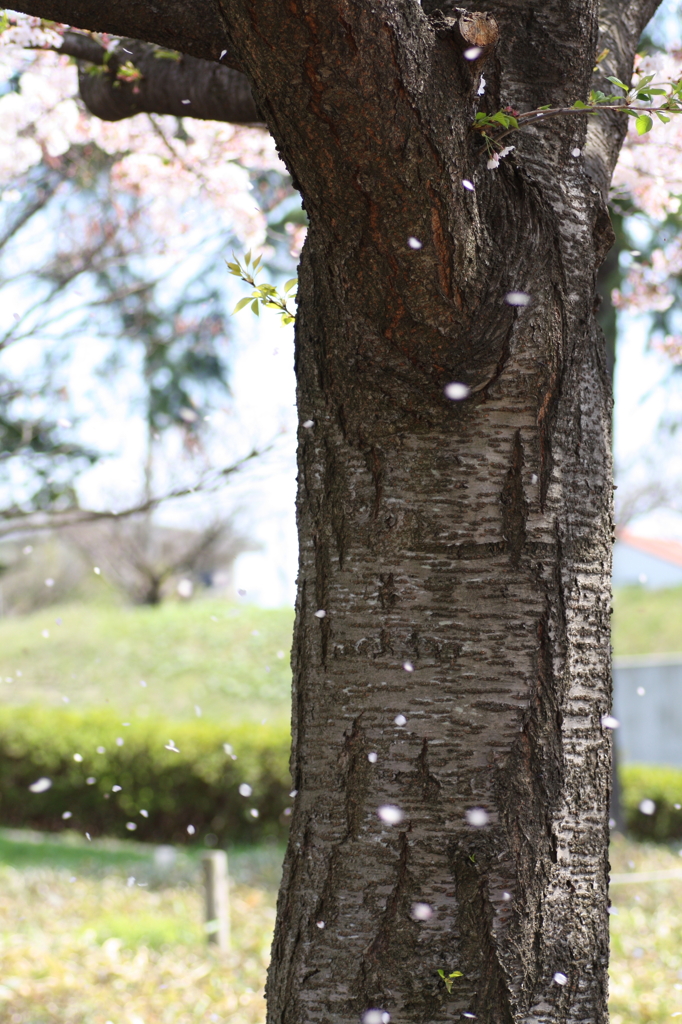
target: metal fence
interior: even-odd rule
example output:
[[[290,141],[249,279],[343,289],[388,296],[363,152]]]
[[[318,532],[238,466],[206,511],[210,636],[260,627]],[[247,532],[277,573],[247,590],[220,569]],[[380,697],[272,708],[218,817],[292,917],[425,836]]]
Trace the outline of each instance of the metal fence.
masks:
[[[614,715],[621,723],[617,735],[620,763],[646,763],[659,765],[682,766],[682,653],[678,654],[623,657],[614,659]]]

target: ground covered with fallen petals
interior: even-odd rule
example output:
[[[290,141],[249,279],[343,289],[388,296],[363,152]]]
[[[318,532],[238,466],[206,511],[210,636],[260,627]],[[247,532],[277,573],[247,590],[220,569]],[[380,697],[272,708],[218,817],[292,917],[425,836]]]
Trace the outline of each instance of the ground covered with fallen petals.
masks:
[[[242,852],[237,859],[231,892],[232,950],[224,955],[209,950],[203,928],[203,896],[197,872],[198,861],[181,852],[174,876],[164,880],[155,875],[151,856],[145,860],[140,843],[129,847],[139,857],[126,869],[120,862],[122,844],[102,842],[86,863],[72,839],[62,857],[77,866],[56,862],[54,846],[19,843],[17,833],[6,832],[0,843],[0,1021],[7,1024],[262,1024],[265,1013],[263,991],[273,925],[280,849]],[[612,847],[612,907],[611,1024],[658,1024],[682,1014],[682,860],[677,849],[615,840]]]
[[[668,847],[615,840],[612,846],[611,861],[614,878],[611,890],[612,909],[611,926],[611,956],[610,1007],[612,1024],[657,1024],[682,1015],[682,860],[678,846]]]
[[[264,1018],[263,990],[274,921],[275,885],[234,883],[231,892],[232,950],[223,956],[207,947],[203,925],[203,895],[197,879],[176,881],[169,885],[142,884],[118,872],[75,876],[67,869],[35,865],[19,868],[3,863],[0,867],[0,1018],[4,1024],[201,1024],[260,1024]]]

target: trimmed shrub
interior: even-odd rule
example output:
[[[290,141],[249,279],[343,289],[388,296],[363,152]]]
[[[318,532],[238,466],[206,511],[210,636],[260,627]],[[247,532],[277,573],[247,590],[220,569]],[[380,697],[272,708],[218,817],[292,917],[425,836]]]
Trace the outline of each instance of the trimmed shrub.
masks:
[[[620,768],[623,808],[628,832],[632,838],[662,842],[682,839],[682,769],[644,765],[627,765]],[[652,801],[655,806],[653,814],[645,814],[639,807],[645,801]]]
[[[4,826],[57,830],[67,827],[95,835],[119,836],[164,843],[195,841],[213,833],[220,845],[283,837],[286,833],[291,784],[288,767],[290,735],[284,724],[218,723],[201,720],[182,722],[146,719],[123,724],[118,713],[105,709],[77,711],[26,706],[0,708],[0,823]],[[51,786],[40,793],[29,789],[40,779],[50,779]]]

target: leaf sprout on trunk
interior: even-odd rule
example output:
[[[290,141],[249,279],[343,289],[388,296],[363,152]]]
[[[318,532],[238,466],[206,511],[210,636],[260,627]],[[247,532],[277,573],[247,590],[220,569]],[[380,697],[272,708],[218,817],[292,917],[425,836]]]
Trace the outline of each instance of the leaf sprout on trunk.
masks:
[[[289,305],[290,300],[295,302],[297,278],[292,278],[285,282],[281,292],[274,285],[267,283],[257,284],[255,279],[263,256],[252,259],[251,250],[245,254],[243,267],[237,257],[232,252],[233,262],[225,261],[231,274],[238,277],[253,288],[251,295],[239,300],[234,309],[233,315],[250,304],[252,312],[258,316],[260,312],[260,306],[275,310],[281,318],[281,325],[285,326],[295,322],[296,313]]]

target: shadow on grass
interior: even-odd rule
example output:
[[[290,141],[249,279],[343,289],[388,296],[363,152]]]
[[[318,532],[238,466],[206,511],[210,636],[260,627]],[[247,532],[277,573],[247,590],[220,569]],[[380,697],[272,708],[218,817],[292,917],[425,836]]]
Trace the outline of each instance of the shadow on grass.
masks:
[[[78,833],[67,831],[57,834],[15,829],[0,829],[0,863],[19,869],[44,868],[63,871],[78,876],[98,877],[117,875],[135,879],[136,883],[155,888],[198,883],[201,875],[201,855],[207,850],[203,845],[175,847],[111,839],[97,839],[89,841]],[[232,883],[276,892],[280,882],[284,847],[276,842],[228,848],[229,872]]]

